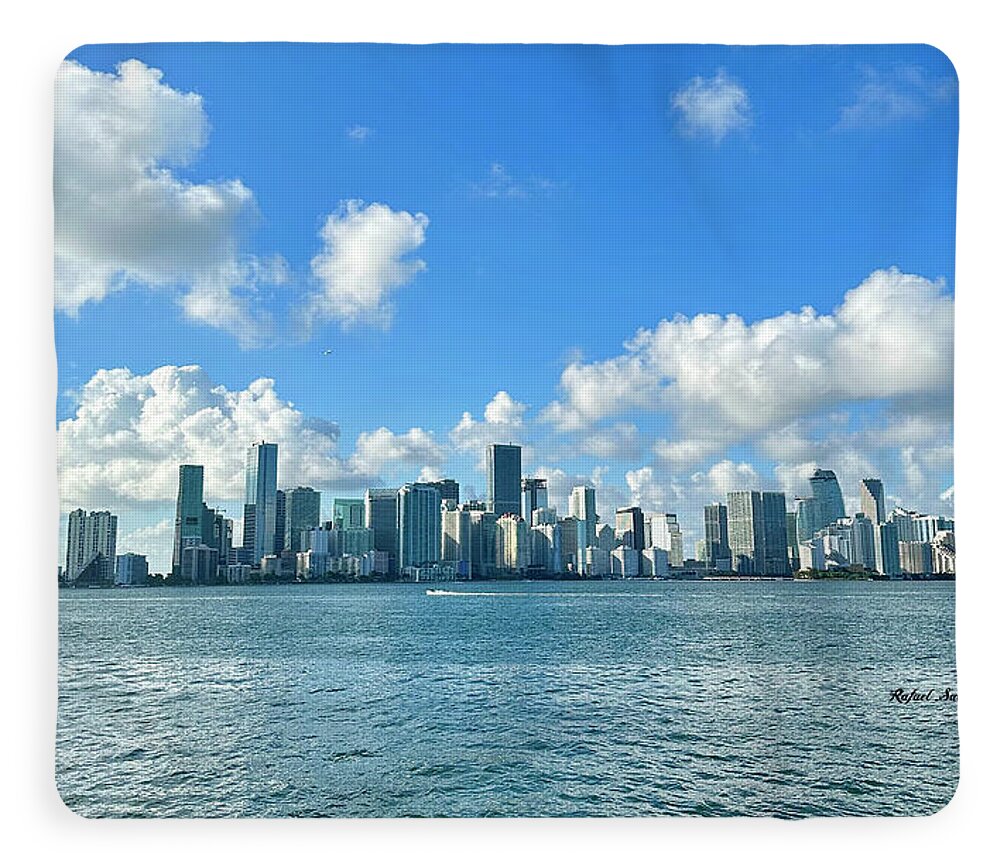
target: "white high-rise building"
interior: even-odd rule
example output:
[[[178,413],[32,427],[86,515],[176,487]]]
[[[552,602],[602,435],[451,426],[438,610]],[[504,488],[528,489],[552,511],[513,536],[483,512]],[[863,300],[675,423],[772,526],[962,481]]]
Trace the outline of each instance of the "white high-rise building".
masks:
[[[656,548],[668,551],[671,565],[682,568],[684,563],[683,536],[676,514],[667,513],[651,513],[646,516],[648,531],[645,541],[646,548]]]
[[[528,525],[518,514],[507,514],[498,518],[496,526],[496,567],[502,571],[518,573],[524,571],[531,563],[531,552]]]
[[[65,580],[70,583],[75,582],[82,572],[87,571],[89,579],[96,583],[111,584],[114,579],[116,560],[117,528],[117,517],[108,511],[96,511],[88,513],[81,508],[69,513],[67,532],[67,546]]]
[[[460,509],[449,500],[442,505],[441,516],[441,560],[445,562],[471,562],[472,558],[471,541],[471,513],[467,510]]]
[[[596,546],[597,532],[596,492],[594,488],[585,486],[577,486],[572,489],[569,499],[569,516],[574,517],[584,523],[585,544],[583,545],[584,549],[588,546]]]

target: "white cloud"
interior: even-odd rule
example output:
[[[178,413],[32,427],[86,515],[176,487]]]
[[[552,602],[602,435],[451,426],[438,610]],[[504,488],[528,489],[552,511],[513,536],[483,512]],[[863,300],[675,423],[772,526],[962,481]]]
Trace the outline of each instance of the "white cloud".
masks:
[[[422,466],[422,480],[432,480],[431,475],[440,478],[440,467],[446,458],[445,449],[435,441],[433,434],[420,428],[413,428],[402,434],[396,434],[384,426],[374,431],[360,433],[350,464],[363,473],[378,475],[388,466]]]
[[[603,419],[636,409],[655,410],[673,417],[681,440],[701,441],[707,428],[723,447],[763,436],[797,419],[857,401],[884,400],[909,410],[949,400],[952,386],[953,302],[943,284],[893,269],[877,271],[848,293],[832,315],[820,315],[810,307],[749,323],[735,315],[700,314],[691,319],[679,316],[638,332],[620,356],[591,363],[576,361],[565,368],[559,381],[562,398],[546,407],[541,417],[563,430],[585,429]]]
[[[279,484],[283,486],[308,485],[323,489],[359,489],[374,478],[360,462],[342,459],[337,453],[340,428],[334,423],[307,416],[277,394],[273,380],[257,379],[242,390],[231,390],[212,381],[199,366],[164,366],[142,376],[125,369],[99,370],[83,387],[75,415],[60,422],[57,431],[60,491],[64,511],[74,508],[143,507],[173,501],[176,496],[178,465],[185,462],[205,465],[205,493],[207,500],[242,500],[246,446],[259,439],[279,444]]]
[[[957,80],[952,76],[932,77],[922,68],[916,65],[901,64],[889,69],[878,69],[866,67],[861,70],[862,79],[852,104],[842,107],[835,129],[846,130],[881,127],[902,121],[917,119],[922,116],[933,106],[952,99],[957,90]]]
[[[673,94],[671,105],[681,116],[679,127],[682,133],[690,137],[701,137],[710,138],[717,144],[730,133],[745,129],[751,125],[750,102],[746,89],[737,81],[719,69],[714,78],[708,79],[697,76],[692,79],[680,90]]]
[[[524,416],[529,406],[517,401],[506,391],[498,391],[485,407],[483,420],[476,420],[469,411],[464,412],[459,422],[450,432],[450,439],[457,451],[476,455],[480,469],[484,466],[486,447],[492,443],[508,443],[521,444],[526,428]],[[523,461],[530,460],[530,449],[523,453]]]
[[[602,459],[636,459],[641,451],[641,446],[638,428],[635,424],[620,422],[608,429],[600,430],[582,439],[578,445],[579,452]]]
[[[121,64],[115,74],[93,71],[73,61],[65,61],[57,72],[55,94],[55,303],[58,310],[73,316],[86,302],[95,302],[133,282],[164,290],[179,291],[182,308],[190,319],[228,331],[248,346],[268,338],[271,323],[252,309],[252,297],[259,284],[273,278],[278,272],[239,252],[239,236],[257,216],[253,193],[238,179],[195,183],[180,178],[175,171],[191,162],[205,146],[209,127],[200,95],[176,91],[162,82],[162,72],[131,59]]]
[[[366,205],[359,200],[342,201],[340,207],[328,216],[320,232],[324,249],[312,259],[311,269],[323,289],[310,297],[302,318],[302,327],[307,334],[314,325],[337,320],[343,325],[369,324],[385,328],[391,323],[393,315],[392,292],[409,282],[427,266],[421,259],[407,257],[423,244],[429,220],[423,213],[411,214],[405,211],[393,211],[387,204],[373,203]]]
[[[662,465],[672,470],[677,471],[691,469],[704,462],[708,458],[725,449],[725,444],[713,439],[692,438],[692,439],[671,440],[661,439],[656,441],[653,446],[653,450]]]
[[[472,184],[471,188],[474,195],[485,198],[503,198],[524,199],[535,195],[551,192],[557,185],[551,180],[535,175],[530,176],[523,180],[515,179],[503,164],[494,161],[490,167],[485,179]]]
[[[367,140],[371,135],[373,131],[371,128],[358,124],[356,124],[347,129],[346,135],[353,140],[363,142]]]

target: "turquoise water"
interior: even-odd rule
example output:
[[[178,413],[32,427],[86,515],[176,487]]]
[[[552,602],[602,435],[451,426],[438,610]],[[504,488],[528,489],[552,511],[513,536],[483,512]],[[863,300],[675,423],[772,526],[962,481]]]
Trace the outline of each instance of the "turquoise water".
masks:
[[[956,702],[936,699],[956,686],[954,655],[954,584],[839,582],[639,582],[468,584],[445,587],[468,595],[428,596],[422,585],[344,585],[64,591],[60,594],[59,710],[56,751],[57,785],[68,807],[88,817],[297,816],[817,815],[926,814],[945,806],[959,780]],[[897,689],[930,693],[931,700],[900,703],[889,696]]]

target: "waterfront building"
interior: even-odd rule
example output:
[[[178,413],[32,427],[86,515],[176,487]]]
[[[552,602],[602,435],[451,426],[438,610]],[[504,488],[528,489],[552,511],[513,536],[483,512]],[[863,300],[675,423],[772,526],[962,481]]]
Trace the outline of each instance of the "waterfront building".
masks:
[[[827,526],[846,516],[846,512],[840,486],[835,473],[831,470],[826,470],[817,468],[809,478],[809,482],[813,498],[816,503],[817,515],[819,522],[817,529]]]
[[[642,576],[642,566],[643,558],[641,549],[624,546],[615,547],[610,553],[612,575],[619,578],[634,578]]]
[[[729,571],[732,566],[732,557],[730,548],[727,505],[720,503],[712,503],[704,507],[705,539],[706,564],[722,571]]]
[[[933,566],[934,574],[955,574],[955,535],[953,529],[939,531],[931,543]]]
[[[146,556],[134,553],[125,553],[116,556],[115,581],[116,585],[130,587],[139,587],[147,585],[149,572]]]
[[[901,575],[899,549],[899,537],[898,524],[891,520],[874,528],[875,546],[876,570],[881,574],[892,578]]]
[[[107,585],[113,584],[116,560],[117,517],[108,511],[87,512],[82,509],[77,509],[68,515],[66,567],[64,574],[67,583],[74,584],[83,576],[81,583]]]
[[[572,489],[569,499],[569,516],[574,517],[584,523],[585,543],[584,547],[597,545],[597,524],[598,516],[596,510],[596,491],[593,487],[585,486],[577,486]]]
[[[410,566],[421,566],[439,561],[441,541],[441,512],[439,489],[420,482],[403,485],[397,495],[398,533],[399,542],[398,559],[398,568],[402,570]]]
[[[809,541],[817,531],[823,528],[819,507],[816,499],[812,497],[800,498],[794,500],[797,538],[800,543]]]
[[[193,585],[208,585],[216,583],[218,578],[219,556],[217,549],[203,544],[185,546],[182,551],[180,578],[182,582]]]
[[[645,548],[642,552],[643,559],[642,566],[642,571],[643,575],[653,577],[664,577],[669,575],[672,564],[673,565],[671,552],[667,550],[654,546]]]
[[[276,495],[275,530],[273,547],[273,551],[276,555],[284,550],[286,537],[286,492],[278,488]]]
[[[900,569],[904,574],[917,575],[924,575],[934,573],[932,547],[931,542],[919,541],[901,541],[899,545],[899,553]]]
[[[366,505],[364,499],[344,498],[334,498],[332,505],[332,513],[333,521],[345,529],[361,529],[366,527]]]
[[[307,486],[300,486],[284,491],[285,507],[285,528],[283,549],[297,553],[302,550],[302,533],[307,530],[319,526],[321,521],[321,492]],[[352,500],[360,503],[360,518],[359,527],[364,527],[364,504],[359,500]]]
[[[395,571],[399,545],[398,536],[398,488],[368,488],[365,497],[365,525],[373,531],[374,549],[388,553],[390,557],[390,574]]]
[[[471,577],[489,577],[494,574],[496,565],[496,537],[497,515],[479,508],[462,507],[469,512],[470,523],[471,569]]]
[[[278,445],[261,441],[249,446],[246,457],[245,492],[245,517],[243,547],[250,552],[251,564],[257,565],[265,555],[275,552],[275,536],[277,521],[277,475]]]
[[[572,516],[568,516],[559,520],[560,538],[560,572],[571,571],[579,572],[582,565],[580,558],[580,551],[586,549],[586,522]]]
[[[616,511],[615,535],[618,542],[626,547],[636,550],[641,550],[646,546],[645,539],[645,522],[643,513],[641,509],[635,506],[619,508]]]
[[[203,492],[204,478],[204,466],[185,464],[179,466],[178,492],[176,505],[172,562],[172,573],[177,574],[180,568],[183,547],[204,544],[203,522],[204,498]]]
[[[528,527],[525,521],[520,516],[513,514],[506,514],[499,517],[496,524],[496,565],[499,570],[508,573],[523,573],[531,563],[531,551]]]
[[[520,512],[526,521],[532,521],[535,510],[548,508],[547,480],[542,478],[521,478],[521,508]]]
[[[439,493],[442,504],[449,503],[457,506],[460,498],[460,484],[454,479],[442,479],[436,481],[428,482],[424,482],[437,489]]]
[[[521,469],[521,447],[517,445],[490,444],[487,449],[487,510],[500,516],[506,514],[520,515]]]
[[[598,547],[590,546],[585,549],[584,556],[584,573],[589,577],[601,578],[610,576],[612,573],[611,552]]]
[[[453,500],[449,499],[442,502],[441,519],[441,549],[440,560],[448,562],[461,562],[470,563],[472,559],[471,511],[459,509]]]
[[[860,495],[861,511],[868,519],[874,527],[885,522],[886,518],[884,499],[884,491],[882,481],[876,478],[868,478],[860,480]]]
[[[555,508],[547,507],[543,508],[537,508],[530,514],[532,526],[553,525],[558,522],[558,515]]]
[[[610,552],[617,544],[614,527],[607,523],[600,523],[597,528],[596,537],[597,535],[596,545],[602,549]]]
[[[764,491],[737,491],[727,494],[727,517],[733,570],[739,573],[763,576],[782,576],[790,574],[790,565],[788,556],[786,511],[784,494],[780,492]]]

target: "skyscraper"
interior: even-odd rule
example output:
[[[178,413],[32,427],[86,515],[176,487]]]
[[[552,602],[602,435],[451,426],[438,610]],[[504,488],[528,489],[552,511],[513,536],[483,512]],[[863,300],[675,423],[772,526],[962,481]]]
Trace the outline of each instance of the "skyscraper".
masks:
[[[461,562],[470,563],[472,559],[471,532],[471,512],[465,509],[460,509],[451,498],[442,501],[441,518],[441,560],[447,562]]]
[[[334,498],[332,508],[332,515],[335,522],[345,529],[357,529],[365,527],[365,502],[361,499]]]
[[[442,503],[451,502],[457,505],[460,498],[460,485],[456,480],[448,478],[425,483],[436,488],[439,492]]]
[[[616,537],[625,547],[637,550],[645,549],[645,522],[643,513],[641,509],[633,506],[616,509],[616,524],[615,531]]]
[[[302,532],[319,526],[321,521],[321,495],[319,491],[307,486],[300,486],[285,491],[286,512],[285,523],[286,524],[284,549],[288,551],[297,552],[303,551],[302,542]]]
[[[287,507],[285,490],[277,489],[276,494],[275,527],[273,553],[277,554],[281,552],[285,549],[285,545],[287,521]]]
[[[834,523],[840,519],[846,517],[846,513],[840,486],[835,473],[831,470],[826,470],[817,468],[809,480],[812,496],[816,501],[817,515],[820,522],[816,529],[820,529]]]
[[[389,554],[391,558],[390,565],[391,572],[395,573],[399,548],[398,521],[398,488],[368,488],[365,497],[365,522],[367,527],[373,531],[374,549]]]
[[[274,553],[277,516],[277,467],[278,445],[261,441],[253,443],[247,450],[246,467],[245,522],[244,527],[243,546],[249,553],[253,565],[259,564],[263,556]],[[251,519],[247,520],[248,511]]]
[[[585,486],[577,486],[572,489],[569,499],[569,515],[576,518],[585,524],[586,546],[595,546],[597,538],[596,492],[594,488]]]
[[[487,510],[498,515],[509,514],[520,514],[521,446],[514,445],[490,444],[487,450]]]
[[[548,507],[547,480],[542,478],[522,478],[521,483],[521,514],[530,527],[533,513],[536,509],[543,509]]]
[[[88,513],[82,509],[77,509],[68,515],[65,582],[73,583],[85,573],[89,581],[109,585],[113,582],[116,562],[117,526],[117,517],[107,511],[97,511]]]
[[[204,540],[203,513],[203,493],[204,467],[200,465],[186,465],[179,466],[179,479],[176,509],[172,565],[172,572],[177,576],[180,570],[183,547],[201,545]]]
[[[720,503],[715,503],[704,506],[705,534],[705,552],[707,564],[712,567],[727,571],[731,568],[732,560],[730,549],[727,506]]]
[[[441,534],[441,508],[439,491],[430,485],[413,482],[400,488],[397,496],[398,532],[399,543],[398,568],[402,570],[411,566],[420,566],[438,562],[440,558]]]
[[[874,539],[876,570],[881,574],[892,578],[901,575],[899,535],[897,524],[891,521],[874,527]]]
[[[779,492],[738,491],[727,494],[727,513],[730,547],[732,554],[732,568],[739,573],[763,576],[778,576],[790,574],[790,569],[787,546],[787,526],[784,494]]]
[[[860,480],[860,493],[861,511],[870,520],[874,527],[886,521],[884,499],[884,493],[882,481],[876,478],[869,478]]]
[[[803,544],[811,540],[814,534],[823,527],[816,498],[811,497],[795,499],[796,530],[799,543]]]

